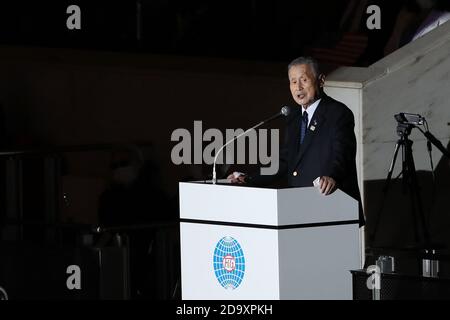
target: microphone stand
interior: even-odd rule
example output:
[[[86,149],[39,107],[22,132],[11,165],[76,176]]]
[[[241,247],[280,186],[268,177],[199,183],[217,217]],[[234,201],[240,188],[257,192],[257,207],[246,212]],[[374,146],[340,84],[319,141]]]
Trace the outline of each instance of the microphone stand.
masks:
[[[280,112],[265,120],[260,122],[251,128],[246,130],[246,131],[231,139],[222,146],[218,151],[214,159],[213,165],[212,184],[216,184],[217,182],[216,169],[216,163],[218,156],[224,148],[232,142],[245,135],[251,131],[256,129],[264,124],[273,120],[281,116],[282,115],[287,115],[283,109]]]

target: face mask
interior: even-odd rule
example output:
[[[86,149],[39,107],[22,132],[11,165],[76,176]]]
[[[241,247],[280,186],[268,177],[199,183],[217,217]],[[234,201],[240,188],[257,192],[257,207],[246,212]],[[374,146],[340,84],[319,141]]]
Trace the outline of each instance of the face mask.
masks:
[[[429,9],[433,7],[435,5],[436,1],[434,0],[416,0],[417,4],[423,9]]]
[[[122,166],[124,167],[119,167],[113,170],[113,180],[115,183],[127,186],[131,185],[136,179],[137,177],[137,170],[135,167],[131,166]]]

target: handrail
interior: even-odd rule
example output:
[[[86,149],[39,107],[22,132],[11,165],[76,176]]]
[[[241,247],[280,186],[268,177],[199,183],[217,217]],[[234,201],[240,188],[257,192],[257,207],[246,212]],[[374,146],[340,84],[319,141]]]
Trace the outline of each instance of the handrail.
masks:
[[[22,219],[5,219],[3,225],[3,226],[38,226],[51,229],[52,228],[59,229],[57,228],[78,229],[84,229],[93,233],[100,234],[100,233],[111,232],[130,231],[134,230],[151,229],[167,227],[178,227],[178,221],[168,221],[151,223],[137,224],[128,225],[106,226],[95,224],[71,223],[57,223],[59,222],[50,223],[36,220]]]
[[[92,229],[93,232],[96,233],[112,232],[129,231],[147,229],[154,229],[168,227],[178,227],[178,221],[168,221],[164,222],[157,222],[150,224],[129,225],[117,226],[97,226]]]
[[[153,146],[153,142],[125,142],[121,143],[113,143],[97,144],[77,145],[61,146],[51,147],[47,147],[32,149],[0,150],[0,157],[20,156],[23,155],[25,156],[30,155],[45,155],[59,153],[81,152],[88,151],[95,151],[108,150],[116,148],[124,148],[131,145],[136,146]]]

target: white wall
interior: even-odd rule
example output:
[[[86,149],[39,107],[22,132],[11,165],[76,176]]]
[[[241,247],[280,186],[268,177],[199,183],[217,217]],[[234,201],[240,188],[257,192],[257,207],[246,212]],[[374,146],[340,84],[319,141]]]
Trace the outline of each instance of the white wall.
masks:
[[[396,132],[397,123],[393,116],[400,112],[418,113],[426,118],[430,127],[430,131],[446,146],[450,140],[450,77],[450,23],[443,25],[421,38],[401,48],[368,68],[340,68],[328,77],[326,84],[326,91],[347,104],[353,111],[355,115],[357,140],[359,149],[357,163],[360,176],[360,182],[370,180],[386,178],[395,145],[399,137]],[[426,149],[426,140],[418,130],[414,129],[410,137],[414,142],[413,147],[413,153],[417,170],[430,170],[429,158]],[[443,156],[437,149],[433,147],[433,156],[435,163]],[[394,173],[399,171],[399,162]]]
[[[366,246],[388,246],[400,247],[409,245],[414,228],[409,210],[396,200],[397,194],[393,197],[380,214],[381,203],[385,201],[382,194],[382,182],[386,179],[392,159],[395,145],[399,137],[396,132],[397,124],[394,115],[401,112],[418,113],[427,119],[430,130],[446,147],[450,140],[450,51],[450,23],[446,23],[418,40],[412,42],[367,68],[343,67],[329,75],[325,84],[325,91],[335,98],[345,103],[355,114],[355,130],[358,148],[357,159],[358,178],[366,217],[365,237],[361,237],[362,258]],[[438,193],[434,205],[434,212],[428,212],[426,201],[424,210],[430,224],[432,241],[450,244],[448,233],[450,222],[448,211],[448,188],[443,182],[450,178],[439,176]],[[426,139],[417,129],[413,129],[410,138],[413,142],[413,154],[416,170],[431,171],[430,161],[426,146]],[[443,155],[437,148],[433,147],[433,160],[435,168]],[[397,158],[393,178],[401,172],[401,152]],[[422,185],[422,192],[432,185]],[[381,216],[379,227],[377,218]],[[378,234],[377,238],[372,238],[373,234]],[[446,175],[450,168],[446,172],[437,174]]]

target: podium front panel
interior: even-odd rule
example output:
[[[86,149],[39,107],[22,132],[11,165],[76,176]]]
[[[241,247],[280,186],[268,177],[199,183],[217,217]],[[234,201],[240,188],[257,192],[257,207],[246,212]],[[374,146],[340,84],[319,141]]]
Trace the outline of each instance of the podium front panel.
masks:
[[[260,299],[271,300],[279,299],[279,281],[278,232],[274,230],[191,223],[180,223],[181,241],[182,299],[203,300],[229,299],[242,300]]]

